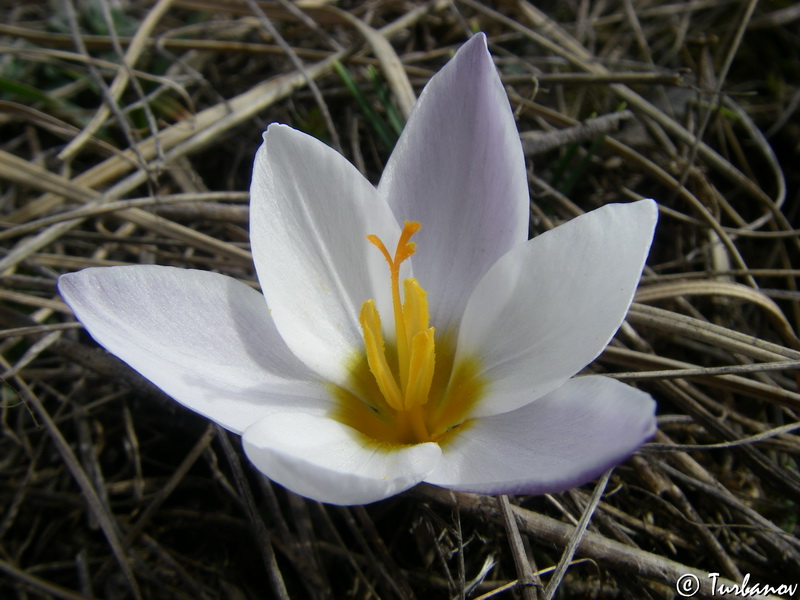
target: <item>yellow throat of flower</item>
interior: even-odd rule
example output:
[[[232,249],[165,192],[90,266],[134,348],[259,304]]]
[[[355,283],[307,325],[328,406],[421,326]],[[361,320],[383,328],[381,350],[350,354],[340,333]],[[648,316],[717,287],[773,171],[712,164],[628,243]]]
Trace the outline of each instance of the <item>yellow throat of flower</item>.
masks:
[[[403,297],[400,292],[400,265],[414,253],[417,245],[409,240],[422,227],[416,222],[405,222],[394,255],[390,254],[383,242],[375,234],[366,237],[381,252],[389,266],[395,331],[395,341],[387,347],[382,332],[381,317],[372,298],[363,303],[360,318],[364,341],[364,353],[354,358],[351,374],[350,391],[336,387],[333,392],[339,402],[334,417],[358,430],[379,444],[408,444],[440,440],[449,430],[461,425],[468,408],[481,396],[484,386],[476,376],[478,364],[474,361],[464,361],[454,370],[454,347],[452,336],[444,336],[437,347],[434,337],[434,327],[429,326],[427,293],[413,277],[402,281]]]

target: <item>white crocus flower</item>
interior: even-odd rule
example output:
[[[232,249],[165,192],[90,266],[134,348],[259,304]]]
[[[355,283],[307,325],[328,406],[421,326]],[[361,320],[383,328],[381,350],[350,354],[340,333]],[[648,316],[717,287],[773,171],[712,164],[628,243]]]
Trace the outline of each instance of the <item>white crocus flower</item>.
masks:
[[[658,210],[652,201],[605,206],[527,242],[528,192],[524,161],[514,119],[482,34],[470,40],[425,88],[376,188],[339,154],[311,137],[283,125],[270,125],[256,157],[251,192],[251,234],[255,265],[264,295],[229,277],[214,273],[155,266],[96,268],[62,276],[58,289],[94,339],[181,403],[243,437],[247,457],[269,478],[306,497],[335,504],[363,504],[386,498],[423,481],[455,490],[489,493],[539,493],[559,491],[588,481],[627,457],[654,432],[654,402],[646,393],[600,375],[570,379],[604,349],[626,315],[652,240]]]

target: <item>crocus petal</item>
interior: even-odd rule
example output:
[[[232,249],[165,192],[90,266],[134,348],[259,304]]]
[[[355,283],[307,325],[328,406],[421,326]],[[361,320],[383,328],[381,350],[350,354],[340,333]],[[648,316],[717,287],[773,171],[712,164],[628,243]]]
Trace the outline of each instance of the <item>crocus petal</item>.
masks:
[[[324,411],[327,401],[323,385],[314,383],[315,375],[291,354],[272,324],[264,297],[244,284],[225,276],[214,273],[157,266],[132,266],[108,268],[93,268],[61,276],[58,290],[94,339],[182,404],[239,434],[263,416],[267,410],[283,406],[298,410]]]
[[[650,246],[657,217],[657,205],[649,199],[630,204],[612,204],[588,213],[539,236],[509,252],[483,278],[470,298],[461,323],[456,359],[476,357],[483,370],[480,376],[489,385],[485,401],[477,402],[470,416],[477,417],[503,413],[518,408],[556,388],[589,363],[604,349],[621,324],[632,300]]]
[[[399,221],[419,221],[423,227],[413,240],[418,244],[413,273],[428,293],[432,323],[440,333],[455,327],[462,313],[468,297],[480,278],[506,251],[527,239],[529,198],[524,160],[519,137],[507,97],[487,48],[485,36],[479,33],[466,43],[424,89],[389,160],[378,189],[390,204]]]
[[[387,205],[379,200],[375,188],[342,156],[316,139],[285,126],[270,125],[255,161],[251,192],[251,239],[256,269],[276,326],[294,354],[325,379],[341,384],[345,381],[347,361],[363,342],[358,316],[363,302],[375,297],[379,310],[388,310],[390,290],[388,266],[378,250],[366,240],[368,234],[378,235],[392,252],[399,236],[399,226]]]
[[[655,432],[654,402],[648,394],[612,379],[598,376],[572,379],[558,389],[518,410],[470,422],[443,445],[443,456],[436,469],[425,481],[455,490],[480,493],[537,494],[558,492],[587,482],[625,459]]]
[[[381,447],[367,441],[365,437],[353,429],[331,419],[304,413],[292,413],[282,412],[266,417],[246,430],[243,437],[244,449],[251,462],[270,479],[303,496],[323,502],[341,505],[351,505],[371,503],[404,491],[423,480],[441,458],[441,451],[438,445],[431,443],[402,447]]]

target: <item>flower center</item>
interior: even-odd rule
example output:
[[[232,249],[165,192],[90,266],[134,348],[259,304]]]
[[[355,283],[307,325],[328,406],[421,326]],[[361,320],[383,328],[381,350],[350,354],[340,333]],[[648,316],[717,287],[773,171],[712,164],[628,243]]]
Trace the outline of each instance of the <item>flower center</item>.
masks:
[[[430,327],[427,294],[415,278],[403,279],[401,299],[400,265],[415,253],[416,245],[409,240],[422,227],[416,222],[405,222],[394,254],[390,253],[382,241],[374,234],[366,237],[381,253],[389,265],[395,336],[387,343],[384,339],[380,315],[372,298],[364,302],[359,317],[364,340],[364,352],[353,357],[348,389],[332,386],[338,406],[332,416],[341,422],[355,428],[378,444],[400,445],[433,441],[441,443],[450,431],[463,425],[468,410],[483,394],[486,385],[477,377],[478,365],[477,360],[461,360],[455,366],[455,336],[450,332],[439,333],[435,343],[434,327]]]
[[[363,302],[360,318],[364,337],[368,365],[385,400],[393,410],[406,413],[417,439],[430,439],[424,420],[423,406],[427,403],[434,373],[435,358],[434,328],[429,326],[428,306],[425,291],[413,277],[403,280],[404,300],[401,304],[399,276],[400,265],[415,252],[416,245],[409,239],[421,228],[418,222],[406,222],[393,257],[378,236],[371,235],[366,238],[381,251],[390,268],[392,298],[397,350],[397,365],[398,381],[389,365],[382,333],[380,316],[372,299]]]

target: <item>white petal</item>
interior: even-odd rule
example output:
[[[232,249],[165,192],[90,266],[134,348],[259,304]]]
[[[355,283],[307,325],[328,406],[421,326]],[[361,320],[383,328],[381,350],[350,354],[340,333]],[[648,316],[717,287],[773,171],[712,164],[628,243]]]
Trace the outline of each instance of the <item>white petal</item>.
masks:
[[[593,376],[572,379],[555,391],[516,411],[472,421],[443,446],[443,457],[436,469],[425,481],[455,490],[480,493],[537,494],[558,492],[587,482],[624,460],[655,432],[655,404],[648,394],[609,378]]]
[[[325,411],[328,405],[327,394],[321,384],[314,383],[315,375],[293,356],[274,329],[263,295],[234,279],[214,273],[157,266],[93,268],[61,276],[58,290],[94,339],[182,404],[239,434],[275,407],[286,406],[298,410]]]
[[[245,431],[243,438],[245,452],[254,465],[269,478],[300,495],[322,502],[340,505],[354,505],[371,503],[399,493],[422,481],[435,466],[441,456],[441,450],[436,444],[430,443],[400,447],[379,447],[351,428],[331,419],[308,414],[283,412],[265,418]]]
[[[604,349],[621,324],[632,300],[650,246],[657,217],[657,205],[649,199],[630,204],[613,204],[588,213],[537,237],[507,254],[483,278],[469,300],[459,331],[457,357],[476,356],[483,369],[481,376],[487,383],[491,400],[476,404],[472,416],[485,416],[514,410],[556,388],[589,363]]]
[[[526,171],[519,136],[507,96],[487,49],[485,35],[479,34],[466,43],[424,89],[382,176],[378,189],[392,207],[399,221],[419,221],[423,227],[414,238],[419,247],[413,260],[415,277],[428,292],[432,324],[441,332],[456,325],[471,292],[479,280],[494,263],[511,248],[527,240],[529,201]]]
[[[379,200],[375,188],[342,156],[316,139],[285,126],[271,125],[256,156],[251,191],[251,239],[258,276],[278,330],[294,354],[325,379],[343,384],[346,376],[345,367],[354,350],[364,347],[358,317],[363,302],[375,297],[379,309],[387,310],[389,293],[389,268],[378,250],[366,240],[368,234],[378,235],[392,253],[399,237],[399,227],[387,205]]]

